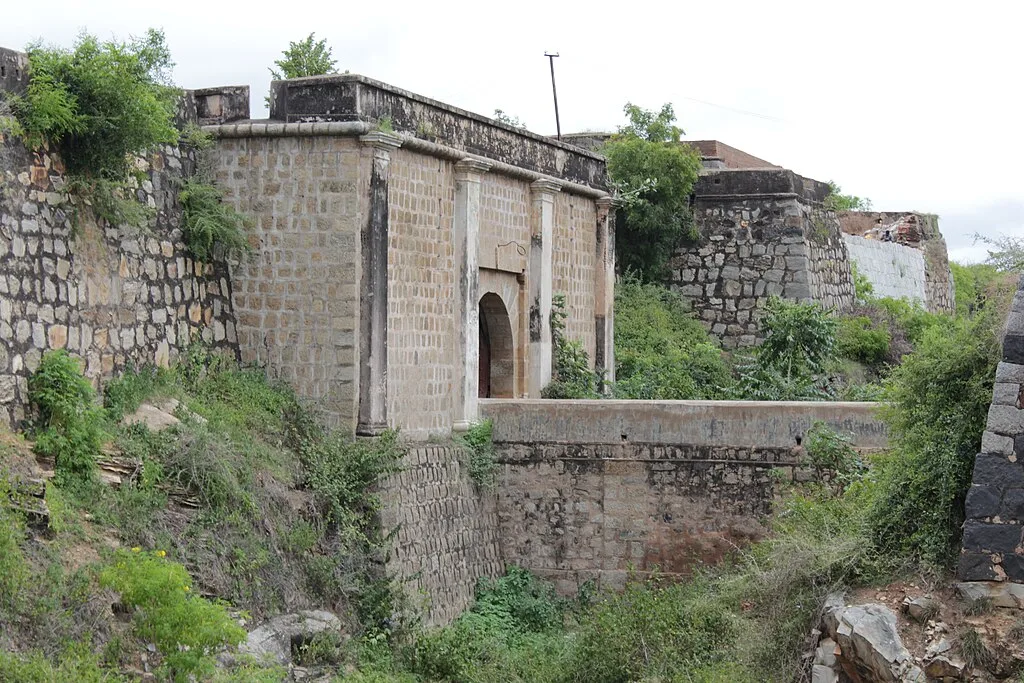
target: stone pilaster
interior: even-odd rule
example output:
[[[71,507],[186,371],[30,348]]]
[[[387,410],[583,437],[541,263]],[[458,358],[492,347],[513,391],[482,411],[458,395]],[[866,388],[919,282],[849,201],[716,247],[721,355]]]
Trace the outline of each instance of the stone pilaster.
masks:
[[[597,216],[595,304],[595,371],[604,372],[604,379],[611,384],[615,378],[614,345],[614,291],[615,273],[614,250],[615,220],[615,202],[610,196],[597,199]]]
[[[530,325],[529,340],[529,396],[535,398],[540,397],[541,390],[550,382],[552,374],[552,343],[550,321],[552,298],[552,259],[554,224],[554,195],[561,190],[561,183],[543,179],[531,183],[531,242],[529,266],[529,297],[530,301],[529,316]]]
[[[359,402],[357,434],[370,436],[379,434],[387,428],[387,358],[389,183],[390,153],[401,145],[401,138],[380,131],[359,137],[362,142],[372,148],[373,155],[369,181],[369,202],[361,237],[362,267],[360,286],[360,353]]]
[[[481,210],[481,176],[489,170],[491,163],[473,159],[464,159],[456,164],[455,171],[456,187],[453,229],[454,254],[457,271],[456,304],[455,308],[457,336],[456,341],[456,354],[460,376],[457,388],[456,415],[453,430],[465,431],[477,418],[479,371],[479,237]]]

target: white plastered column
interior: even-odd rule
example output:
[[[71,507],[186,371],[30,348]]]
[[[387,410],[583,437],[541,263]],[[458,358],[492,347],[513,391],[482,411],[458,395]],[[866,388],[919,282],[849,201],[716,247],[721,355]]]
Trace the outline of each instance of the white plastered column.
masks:
[[[478,417],[479,346],[479,240],[481,209],[481,184],[483,175],[492,167],[490,163],[474,159],[464,159],[456,164],[455,171],[456,187],[453,229],[454,254],[457,273],[456,302],[456,328],[460,333],[457,339],[456,360],[457,373],[461,374],[457,382],[454,431],[465,431]]]
[[[555,194],[561,191],[561,183],[543,179],[531,182],[531,241],[528,278],[529,286],[529,349],[528,388],[530,398],[539,398],[542,390],[552,379],[552,342],[550,322],[552,299],[552,266],[555,212],[554,208]]]

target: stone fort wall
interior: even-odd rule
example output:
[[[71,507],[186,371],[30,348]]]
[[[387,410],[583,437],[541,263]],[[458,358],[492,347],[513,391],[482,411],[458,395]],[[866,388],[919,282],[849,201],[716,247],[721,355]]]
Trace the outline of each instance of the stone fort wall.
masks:
[[[706,172],[696,183],[693,210],[699,238],[697,243],[682,246],[671,260],[670,286],[680,292],[691,304],[696,315],[725,348],[751,347],[760,341],[760,316],[770,296],[805,302],[815,301],[842,312],[853,305],[853,285],[847,250],[836,216],[821,205],[829,186],[781,169],[759,170],[723,170]]]
[[[381,521],[385,533],[395,531],[387,566],[389,574],[405,584],[407,595],[415,607],[423,612],[427,625],[447,624],[472,604],[479,577],[496,577],[504,574],[495,495],[479,492],[469,478],[465,466],[467,454],[458,447],[439,445],[419,445],[408,449],[403,462],[403,471],[391,476],[382,486],[383,507]]]
[[[0,419],[13,425],[24,419],[28,402],[27,379],[37,368],[44,352],[61,348],[82,359],[85,374],[97,383],[130,366],[167,365],[195,338],[235,353],[237,332],[231,306],[231,283],[225,264],[194,261],[181,239],[178,184],[195,170],[193,151],[165,145],[137,163],[146,176],[136,190],[137,198],[153,210],[154,218],[143,228],[97,223],[88,208],[70,202],[61,158],[46,149],[28,150],[18,138],[0,133]]]

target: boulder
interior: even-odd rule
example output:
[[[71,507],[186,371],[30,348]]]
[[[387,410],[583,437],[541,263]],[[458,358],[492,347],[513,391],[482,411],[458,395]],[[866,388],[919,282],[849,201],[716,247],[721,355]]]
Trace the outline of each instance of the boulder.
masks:
[[[278,663],[287,664],[292,661],[292,651],[319,634],[327,632],[341,633],[341,621],[335,614],[321,610],[307,610],[274,617],[249,633],[247,639],[239,648],[240,653],[252,655],[259,659],[272,658]]]
[[[838,673],[828,666],[820,664],[815,664],[812,669],[811,683],[838,683],[839,679]]]
[[[850,677],[859,680],[888,683],[903,680],[913,665],[910,653],[903,645],[898,633],[896,615],[886,606],[874,604],[851,606],[840,606],[834,601],[826,604],[825,625],[830,637],[835,640],[841,651],[839,662]]]
[[[953,657],[949,657],[942,655],[938,655],[929,660],[925,666],[925,672],[930,679],[934,679],[943,683],[964,680],[966,669],[966,665],[963,661]]]
[[[940,605],[939,602],[929,596],[924,596],[908,600],[905,604],[905,609],[909,617],[920,623],[923,623],[932,618],[939,612]]]

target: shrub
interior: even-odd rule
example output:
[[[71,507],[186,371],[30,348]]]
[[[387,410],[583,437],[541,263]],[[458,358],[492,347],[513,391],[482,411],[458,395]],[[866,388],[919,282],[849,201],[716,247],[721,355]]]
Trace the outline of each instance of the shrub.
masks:
[[[739,380],[733,392],[735,397],[747,400],[822,400],[831,396],[827,373],[835,354],[837,320],[818,304],[793,303],[773,297],[767,303],[761,325],[766,339],[755,349],[754,357],[738,364]]]
[[[839,494],[848,486],[861,478],[866,470],[866,466],[851,444],[849,437],[842,435],[823,422],[817,420],[806,433],[804,442],[807,462],[815,469],[819,481],[831,480],[834,493]]]
[[[495,461],[491,420],[483,420],[483,421],[472,424],[466,433],[458,438],[459,443],[467,450],[469,455],[468,466],[469,477],[480,490],[490,490],[494,488],[497,465]]]
[[[839,356],[862,362],[871,365],[877,365],[883,362],[888,355],[890,338],[887,328],[877,327],[868,316],[840,317],[838,324],[836,347]]]
[[[183,566],[166,558],[164,551],[142,552],[136,548],[131,551],[118,551],[115,562],[101,573],[100,584],[120,592],[123,605],[139,610],[133,615],[133,625],[138,636],[155,644],[164,657],[165,665],[176,680],[183,681],[192,676],[209,676],[214,670],[212,654],[223,646],[236,645],[245,638],[245,632],[232,618],[222,604],[214,603],[192,594],[191,578]]]
[[[737,622],[722,603],[717,602],[703,581],[665,585],[655,576],[646,580],[630,580],[622,593],[609,596],[598,603],[582,618],[574,661],[574,679],[597,683],[616,683],[639,680],[700,680],[700,670],[719,663],[731,648],[737,633]]]
[[[168,386],[171,379],[168,371],[152,366],[147,366],[137,370],[130,368],[119,376],[110,380],[103,389],[103,404],[109,418],[115,422],[121,419],[124,415],[135,412],[144,401],[149,398],[160,389]]]
[[[35,651],[25,654],[18,654],[0,651],[0,680],[22,683],[52,683],[70,681],[77,683],[112,683],[126,679],[116,673],[104,670],[101,666],[99,658],[91,652],[89,646],[84,643],[74,643],[65,648],[57,658],[57,664],[52,663],[41,651]]]
[[[719,349],[699,322],[695,320],[680,295],[661,285],[643,283],[631,276],[625,276],[615,289],[615,345],[616,379],[614,391],[617,398],[671,400],[723,398],[725,389],[732,383],[730,372]]]
[[[29,397],[38,414],[35,449],[39,454],[55,458],[55,479],[58,485],[76,485],[92,480],[95,469],[95,460],[102,444],[102,413],[95,404],[96,395],[90,383],[82,374],[77,361],[63,350],[45,352],[36,372],[29,378]]]
[[[196,258],[203,261],[210,261],[218,250],[226,255],[235,255],[249,251],[250,246],[244,231],[246,220],[244,216],[222,201],[223,193],[218,189],[203,175],[197,175],[185,181],[178,196],[183,208],[181,224],[184,242]]]
[[[35,147],[47,140],[60,152],[70,177],[68,190],[84,196],[99,216],[113,223],[142,224],[150,213],[127,195],[127,182],[135,173],[131,157],[143,155],[157,144],[177,142],[178,136],[173,120],[177,90],[169,85],[170,55],[162,32],[150,29],[145,37],[123,42],[101,42],[94,36],[82,33],[72,51],[35,44],[29,46],[29,85],[24,96],[13,98],[12,105],[28,143]]]
[[[23,590],[31,576],[30,568],[20,547],[25,535],[25,517],[11,505],[14,494],[4,473],[0,470],[0,616],[5,612],[14,613],[20,608],[23,598]]]
[[[567,317],[565,294],[555,294],[552,299],[550,322],[554,357],[554,375],[552,380],[542,391],[542,397],[550,399],[576,399],[599,398],[596,388],[600,380],[591,369],[589,357],[579,341],[567,339],[565,332],[566,328],[565,321]]]
[[[871,511],[872,533],[879,547],[889,553],[916,556],[933,565],[948,566],[957,555],[966,494],[991,399],[994,373],[1000,354],[995,321],[991,315],[969,320],[959,319],[950,331],[936,326],[926,330],[916,351],[894,370],[887,383],[887,404],[883,416],[890,428],[891,454],[879,471],[879,495]]]

